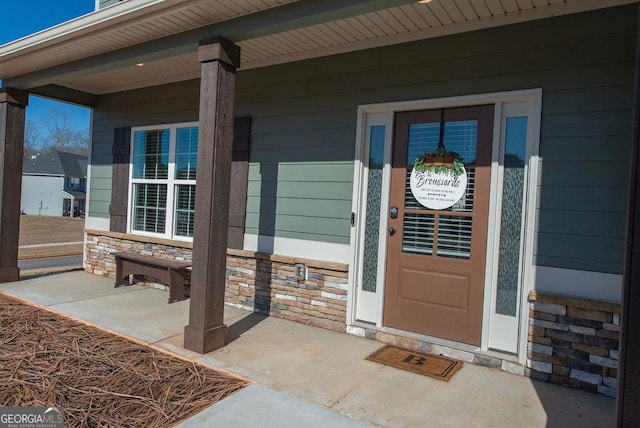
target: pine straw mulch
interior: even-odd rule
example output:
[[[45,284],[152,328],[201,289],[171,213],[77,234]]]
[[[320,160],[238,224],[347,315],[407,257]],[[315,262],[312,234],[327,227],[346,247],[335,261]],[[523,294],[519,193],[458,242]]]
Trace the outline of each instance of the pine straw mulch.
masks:
[[[65,426],[105,426],[158,427],[172,425],[198,412],[246,386],[246,381],[149,347],[44,309],[30,305],[0,293],[0,406],[60,406],[64,408]]]

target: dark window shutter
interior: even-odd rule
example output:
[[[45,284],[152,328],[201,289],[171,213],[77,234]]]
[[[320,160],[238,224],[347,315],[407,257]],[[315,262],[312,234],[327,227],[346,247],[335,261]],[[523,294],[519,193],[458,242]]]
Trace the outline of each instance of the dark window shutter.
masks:
[[[239,117],[234,119],[234,134],[230,189],[229,223],[228,228],[228,248],[243,249],[247,193],[249,152],[251,129],[251,116]]]
[[[112,150],[113,160],[112,183],[111,204],[109,208],[110,218],[110,231],[119,232],[125,233],[127,229],[127,210],[128,202],[129,172],[131,131],[131,127],[123,127],[114,129],[114,140]]]

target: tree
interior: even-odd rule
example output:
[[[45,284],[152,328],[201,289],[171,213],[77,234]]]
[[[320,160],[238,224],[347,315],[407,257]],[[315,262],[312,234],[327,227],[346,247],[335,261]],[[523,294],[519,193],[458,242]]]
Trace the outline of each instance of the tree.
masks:
[[[24,160],[30,159],[32,156],[53,151],[63,151],[88,156],[89,133],[87,128],[83,129],[79,128],[72,123],[68,113],[62,109],[51,109],[48,114],[41,122],[42,127],[38,127],[32,120],[27,121],[25,127]],[[41,137],[41,130],[46,130],[46,136]]]
[[[71,124],[68,113],[60,109],[52,109],[44,120],[44,124],[48,131],[48,136],[46,140],[47,146],[51,149],[46,151],[56,150],[85,155],[88,155],[88,131],[78,129]]]
[[[38,148],[40,136],[40,130],[32,120],[28,120],[25,125],[24,149],[23,153],[23,157],[25,160],[29,159],[33,156],[35,156],[39,153]]]

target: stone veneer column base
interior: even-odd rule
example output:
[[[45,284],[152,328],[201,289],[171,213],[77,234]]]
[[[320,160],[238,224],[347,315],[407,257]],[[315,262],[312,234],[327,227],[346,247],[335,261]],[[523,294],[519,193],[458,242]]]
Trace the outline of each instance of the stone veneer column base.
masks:
[[[530,311],[527,363],[527,375],[536,379],[615,397],[617,385],[619,337],[621,304],[533,292],[529,295]]]

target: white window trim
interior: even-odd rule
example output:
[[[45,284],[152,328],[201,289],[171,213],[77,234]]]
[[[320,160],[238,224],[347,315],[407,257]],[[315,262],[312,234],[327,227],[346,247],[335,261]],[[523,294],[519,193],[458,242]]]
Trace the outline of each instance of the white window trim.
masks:
[[[130,160],[129,165],[128,188],[127,225],[127,233],[133,235],[154,237],[177,241],[192,242],[194,238],[174,235],[175,190],[176,185],[185,184],[195,184],[196,180],[175,179],[175,164],[177,133],[178,128],[198,127],[200,122],[182,122],[178,123],[150,125],[131,128]],[[169,147],[169,157],[168,174],[167,179],[133,179],[133,162],[134,138],[135,132],[154,130],[164,130],[169,129],[170,140]],[[134,194],[134,184],[138,183],[153,184],[167,184],[167,208],[165,222],[165,233],[157,233],[135,230],[132,228],[133,216]]]

